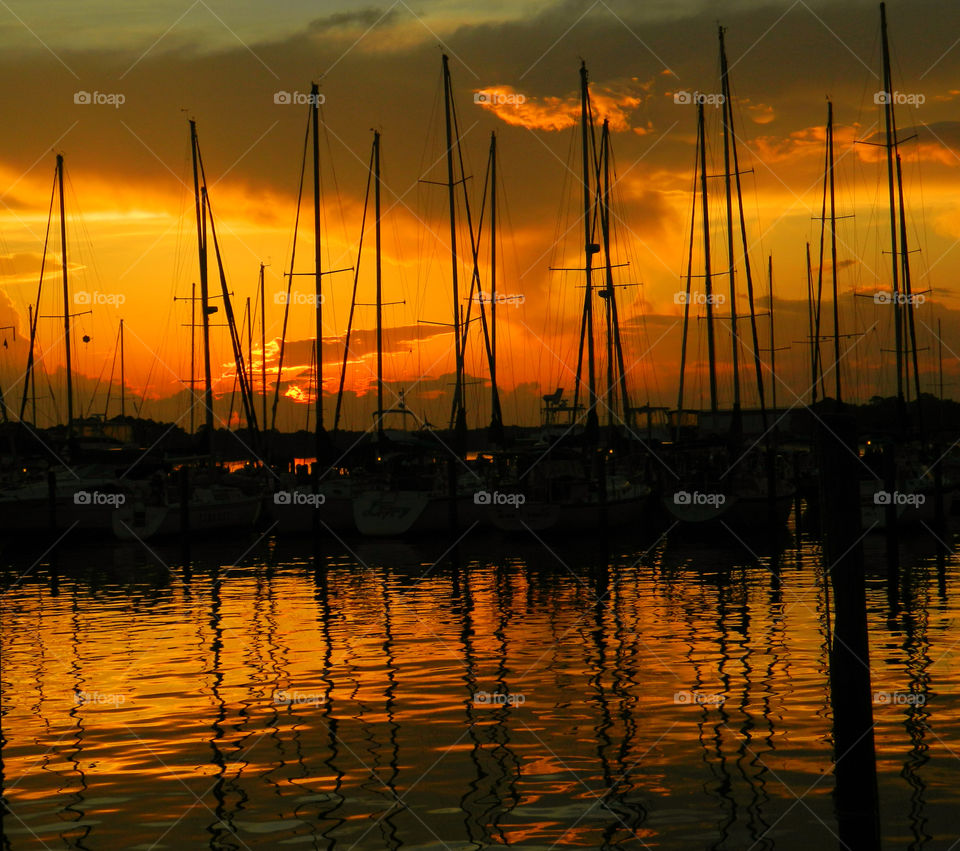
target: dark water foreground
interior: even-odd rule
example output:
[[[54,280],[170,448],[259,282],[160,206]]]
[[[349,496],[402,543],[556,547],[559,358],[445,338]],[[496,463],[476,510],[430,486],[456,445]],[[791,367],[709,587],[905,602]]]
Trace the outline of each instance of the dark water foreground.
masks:
[[[813,544],[785,552],[777,565],[740,547],[669,540],[646,545],[611,541],[606,553],[584,545],[467,541],[452,560],[441,545],[333,543],[316,556],[310,542],[280,545],[254,539],[196,547],[186,563],[175,549],[72,547],[52,565],[40,552],[2,555],[2,740],[5,849],[481,848],[503,844],[515,848],[837,849],[828,653],[828,606],[820,554]],[[953,556],[939,572],[932,548],[905,546],[902,586],[891,600],[879,542],[867,541],[868,604],[881,825],[885,848],[950,848],[960,835],[960,622],[953,590],[960,576]]]

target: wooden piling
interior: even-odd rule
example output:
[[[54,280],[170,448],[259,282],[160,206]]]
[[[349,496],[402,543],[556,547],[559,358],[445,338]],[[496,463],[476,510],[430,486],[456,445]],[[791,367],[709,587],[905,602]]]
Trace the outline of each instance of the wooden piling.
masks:
[[[835,616],[829,657],[835,757],[836,801],[840,842],[843,847],[873,851],[880,848],[879,812],[866,608],[865,582],[861,533],[858,445],[854,418],[845,413],[825,416],[817,437],[825,564],[833,590]]]

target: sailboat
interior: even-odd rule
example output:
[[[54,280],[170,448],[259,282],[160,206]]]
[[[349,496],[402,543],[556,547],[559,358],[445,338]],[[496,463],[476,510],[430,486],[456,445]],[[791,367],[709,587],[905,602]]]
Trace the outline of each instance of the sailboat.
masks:
[[[132,493],[130,484],[118,478],[116,471],[103,464],[79,463],[81,446],[74,414],[73,360],[71,318],[80,314],[71,312],[64,188],[64,157],[57,153],[47,232],[48,236],[53,222],[54,198],[58,201],[63,310],[62,319],[66,374],[66,399],[65,450],[57,465],[51,465],[44,477],[27,476],[0,491],[0,531],[21,536],[25,533],[47,531],[54,533],[109,530],[118,506],[129,500]],[[47,257],[45,244],[37,296],[37,310],[31,311],[29,344],[24,386],[19,415],[20,422],[25,422],[27,402],[35,392],[35,352],[45,269]]]
[[[573,533],[640,524],[652,492],[622,432],[631,433],[626,424],[631,412],[626,383],[610,245],[610,167],[611,155],[609,121],[603,122],[599,152],[595,136],[587,67],[580,63],[580,114],[584,242],[583,257],[584,289],[576,395],[571,410],[575,416],[582,410],[579,401],[583,355],[586,348],[587,384],[586,412],[582,431],[569,439],[550,442],[551,434],[542,444],[499,453],[495,492],[487,494],[491,523],[503,532]],[[594,322],[594,300],[598,296],[606,306],[607,383],[605,401],[608,417],[605,436],[600,434]],[[594,282],[594,259],[603,250],[604,286]],[[645,450],[634,446],[641,457]],[[617,416],[618,401],[622,413]]]
[[[895,460],[891,470],[875,470],[874,475],[861,480],[861,520],[865,530],[884,531],[891,521],[899,527],[916,528],[933,522],[935,510],[935,482],[929,462],[941,463],[943,459],[939,452],[930,448],[925,440],[917,341],[914,313],[917,294],[912,287],[910,257],[904,197],[902,168],[896,119],[885,3],[880,3],[883,96],[875,100],[882,105],[884,120],[884,142],[874,144],[885,149],[887,177],[892,290],[888,300],[893,312],[895,342],[896,410],[895,436],[886,437],[883,455],[894,452]],[[907,397],[912,380],[917,417],[912,425],[908,420]],[[952,490],[956,483],[949,480],[947,489]],[[890,483],[893,490],[885,490]]]
[[[456,179],[456,157],[460,152],[448,56],[442,55],[447,179],[445,185],[448,191],[453,309],[453,323],[456,375],[451,421],[451,446],[419,432],[401,442],[386,440],[383,428],[382,367],[378,352],[377,462],[371,471],[371,479],[353,499],[353,517],[357,531],[366,536],[385,537],[470,530],[485,519],[485,513],[474,498],[484,483],[466,460],[466,412],[464,394],[464,353],[467,325],[460,310],[459,266],[456,211],[456,188],[463,183],[463,162],[459,158],[460,180]],[[464,193],[473,257],[474,271],[470,292],[479,283],[476,247],[468,202]],[[378,341],[381,327],[378,307]],[[381,185],[378,172],[375,185]]]
[[[180,475],[188,477],[185,485],[156,474],[146,486],[114,513],[112,525],[114,536],[120,540],[146,540],[158,537],[252,528],[260,514],[262,495],[246,493],[229,483],[226,473],[212,464],[214,421],[209,317],[219,309],[212,305],[208,281],[208,222],[218,265],[222,302],[228,323],[247,422],[253,433],[257,430],[253,399],[222,264],[206,182],[195,121],[190,119],[190,127],[196,218],[197,225],[204,377],[203,403],[205,415],[202,439],[208,463],[205,468],[180,470]]]
[[[728,263],[729,297],[713,291],[715,273],[712,269],[704,101],[697,102],[697,158],[695,186],[699,182],[704,270],[703,275],[707,341],[710,411],[698,414],[702,430],[708,434],[697,441],[683,440],[683,426],[690,412],[684,408],[686,358],[692,294],[694,231],[692,227],[686,282],[677,409],[675,413],[676,444],[665,456],[676,477],[664,491],[661,502],[672,518],[688,527],[708,528],[721,524],[736,530],[774,529],[785,524],[794,498],[794,485],[786,479],[768,422],[753,293],[753,282],[748,248],[736,138],[733,126],[732,100],[723,30],[720,26],[719,37],[722,95],[721,99],[726,213],[726,258]],[[753,354],[763,445],[748,446],[743,439],[743,416],[741,407],[740,340],[734,240],[734,185],[739,215],[742,255],[748,295]],[[714,306],[728,298],[729,306],[733,397],[728,419],[719,408]],[[726,427],[729,433],[718,440],[716,432]],[[694,197],[693,218],[695,222],[697,201]]]
[[[323,409],[322,308],[323,302],[322,279],[325,274],[352,270],[342,269],[323,271],[321,264],[321,220],[319,114],[319,86],[312,83],[307,129],[312,142],[314,237],[314,267],[316,324],[313,360],[315,459],[310,483],[300,482],[284,476],[276,484],[269,506],[270,515],[279,534],[316,533],[325,528],[336,533],[354,531],[354,500],[365,479],[361,469],[353,468],[347,476],[341,465],[332,467],[322,462],[329,453],[329,443],[324,428]],[[378,305],[380,298],[379,244],[380,240],[380,133],[375,131],[372,155],[371,176],[375,175],[376,208]],[[295,231],[288,284],[273,414],[275,423],[283,362],[285,332],[291,299],[290,294],[295,273],[294,268],[297,240]],[[342,382],[341,377],[341,392],[338,396],[334,425],[335,432],[339,423]],[[301,188],[306,170],[306,150],[301,172]],[[359,256],[354,279],[359,273]],[[298,198],[297,222],[299,222],[299,202]],[[361,231],[360,244],[362,249],[363,235]]]

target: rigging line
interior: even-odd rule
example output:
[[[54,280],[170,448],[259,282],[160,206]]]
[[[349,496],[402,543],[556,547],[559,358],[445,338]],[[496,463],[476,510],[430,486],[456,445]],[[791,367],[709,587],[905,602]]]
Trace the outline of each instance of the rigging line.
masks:
[[[471,210],[466,190],[462,148],[459,142],[459,130],[455,110],[453,118],[458,150],[463,188],[464,204],[471,244],[471,251],[473,266],[465,320],[462,332],[462,344],[461,349],[462,357],[465,361],[467,339],[473,302],[474,290],[480,298],[482,292],[479,269],[479,253],[483,224],[483,218],[486,207],[486,194],[489,186],[491,162],[488,158],[480,211],[475,236],[473,230]],[[493,372],[493,348],[484,303],[481,297],[479,307],[482,330],[489,369]],[[490,237],[495,239],[495,233]],[[491,293],[491,298],[496,294]]]
[[[242,344],[239,337],[225,274],[221,251],[215,227],[212,207],[207,190],[207,185],[203,160],[198,147],[197,153],[202,186],[203,197],[209,214],[209,220],[217,264],[224,308],[230,333],[236,371],[239,375],[240,386],[248,428],[256,432],[257,428],[253,398],[249,391],[244,361]]]
[[[351,301],[344,344],[344,354],[334,415],[333,431],[337,432],[341,411],[348,357],[350,350],[350,341],[355,311],[365,229],[369,203],[372,180],[373,159],[374,155],[373,150],[371,150],[365,193],[365,197],[361,223]]]
[[[112,394],[112,390],[117,356],[119,350],[120,332],[119,327],[118,328],[111,364],[111,370],[108,382],[106,398],[104,409],[104,419],[108,417],[110,399]],[[92,408],[92,400],[91,405]]]
[[[91,393],[87,411],[85,416],[89,417],[92,411],[95,401],[95,397],[100,385],[106,366],[106,360],[104,360],[95,385]]]
[[[52,222],[52,215],[57,183],[57,173],[55,169],[48,212],[47,226],[45,235],[37,293],[36,305],[30,330],[30,337],[26,377],[21,403],[19,418],[22,422],[24,416],[31,385],[31,381],[35,381],[32,374],[35,360],[34,354],[36,338],[37,324],[39,319],[43,280],[49,243],[50,230]],[[33,392],[36,396],[36,387],[34,383]]]
[[[297,238],[301,208],[306,167],[308,145],[310,136],[311,117],[308,115],[304,140],[296,210],[291,252],[291,260],[286,293],[278,359],[276,384],[271,414],[271,431],[276,429],[277,414],[282,376],[290,303],[290,296],[292,288],[294,265],[296,253]]]

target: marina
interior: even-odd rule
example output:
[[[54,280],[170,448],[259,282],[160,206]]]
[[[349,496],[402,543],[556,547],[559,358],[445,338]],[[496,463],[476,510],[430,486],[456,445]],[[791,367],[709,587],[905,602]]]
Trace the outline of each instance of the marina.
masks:
[[[120,119],[176,185],[160,202],[137,183],[95,183],[81,153],[45,151],[34,166],[53,169],[51,186],[29,178],[29,214],[7,216],[16,250],[0,252],[0,471],[0,586],[2,849],[59,848],[593,849],[949,849],[958,844],[958,723],[960,407],[951,396],[958,359],[952,342],[955,196],[925,190],[925,173],[955,176],[954,122],[914,116],[927,99],[904,88],[937,69],[914,70],[906,5],[880,3],[843,30],[876,37],[857,66],[865,92],[856,115],[846,88],[805,109],[813,124],[787,133],[776,108],[751,95],[784,71],[752,60],[752,18],[708,25],[697,10],[696,54],[716,66],[708,88],[691,90],[668,65],[645,78],[613,73],[601,41],[574,21],[585,55],[543,56],[507,83],[483,85],[452,45],[479,24],[467,23],[405,67],[413,132],[364,112],[369,100],[337,101],[341,59],[369,95],[362,63],[406,54],[423,36],[381,45],[395,13],[338,14],[307,29],[318,43],[367,27],[322,75],[294,63],[300,88],[276,74],[269,157],[252,145],[231,162],[238,113],[193,107],[157,114],[178,128],[179,169]],[[104,184],[117,191],[123,227],[100,233]],[[126,96],[77,91],[74,105],[126,109]],[[155,242],[117,275],[116,256],[149,233]],[[775,172],[789,162],[799,194]],[[938,111],[958,92],[931,94]]]

